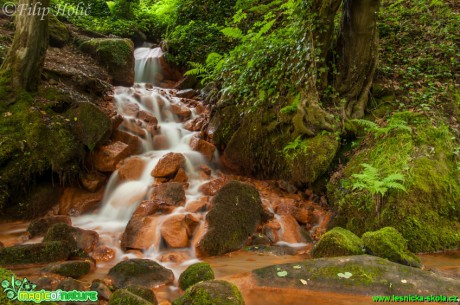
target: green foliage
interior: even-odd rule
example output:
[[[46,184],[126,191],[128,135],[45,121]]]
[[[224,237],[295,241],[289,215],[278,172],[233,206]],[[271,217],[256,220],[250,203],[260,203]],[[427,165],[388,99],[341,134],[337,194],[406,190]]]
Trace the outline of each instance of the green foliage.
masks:
[[[208,56],[204,65],[200,63],[194,62],[189,62],[189,65],[193,68],[189,70],[183,75],[188,76],[196,76],[202,79],[202,84],[203,84],[207,81],[212,78],[212,71],[217,67],[223,63],[223,56],[217,53],[210,53]]]
[[[389,175],[384,178],[381,178],[378,169],[368,164],[364,163],[360,165],[365,168],[364,169],[361,174],[353,174],[352,177],[355,178],[355,182],[353,184],[353,189],[365,190],[371,193],[372,197],[378,194],[383,197],[389,189],[395,189],[402,190],[406,192],[406,188],[400,183],[405,181],[404,175],[397,173]]]
[[[294,151],[302,147],[303,142],[302,141],[301,136],[298,136],[295,140],[287,144],[283,149],[283,153],[288,154],[290,153],[288,152]]]
[[[366,120],[362,119],[355,119],[351,121],[355,123],[360,126],[364,127],[365,130],[374,134],[374,137],[377,138],[382,135],[387,136],[390,132],[394,130],[405,131],[410,133],[412,130],[407,124],[407,123],[399,114],[395,114],[387,120],[386,126],[382,127],[371,121]]]

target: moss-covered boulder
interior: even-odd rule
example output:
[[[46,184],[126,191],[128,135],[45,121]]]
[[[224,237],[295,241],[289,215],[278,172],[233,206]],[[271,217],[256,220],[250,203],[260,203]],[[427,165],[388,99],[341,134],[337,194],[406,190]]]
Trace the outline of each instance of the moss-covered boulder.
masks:
[[[156,305],[158,302],[154,293],[151,289],[140,286],[130,286],[126,287],[126,290]]]
[[[172,304],[175,305],[201,305],[205,304],[210,305],[245,305],[242,295],[236,286],[228,282],[220,280],[213,280],[199,283],[189,288],[182,297],[175,300]]]
[[[128,39],[112,38],[93,38],[95,39],[90,39],[83,42],[79,46],[82,51],[87,53],[99,61],[100,64],[106,67],[110,75],[112,76],[114,85],[131,86],[134,82],[134,46],[132,41]]]
[[[355,151],[350,154],[349,162],[337,173],[333,175],[328,185],[328,198],[335,211],[335,216],[332,225],[341,226],[360,236],[366,232],[390,226],[398,230],[407,241],[409,250],[413,252],[427,252],[460,247],[460,178],[458,148],[460,144],[448,126],[439,121],[434,122],[420,115],[406,112],[392,116],[411,129],[395,128],[379,136],[370,134]],[[407,192],[390,188],[385,194],[379,208],[376,207],[377,202],[368,190],[354,189],[355,180],[353,175],[362,173],[364,162],[377,169],[380,180],[394,173],[402,174],[404,178],[403,184]],[[380,210],[380,216],[376,210]]]
[[[354,255],[358,255],[363,254],[363,243],[361,239],[353,233],[347,230],[340,227],[336,227],[323,235],[320,240],[315,246],[312,251],[312,255],[316,258],[325,257],[345,256]]]
[[[77,243],[77,229],[64,223],[57,223],[50,228],[45,235],[43,240],[44,242],[61,241],[65,241],[68,245],[71,252],[75,252],[78,248]]]
[[[62,47],[69,41],[70,37],[70,33],[66,26],[60,21],[58,20],[56,16],[55,16],[51,14],[49,16],[48,22],[49,42],[50,46],[54,47],[58,47],[60,48]]]
[[[200,262],[190,266],[180,275],[179,280],[179,286],[183,291],[190,287],[199,282],[203,281],[214,280],[214,273],[209,263],[204,262]]]
[[[253,278],[258,286],[262,286],[282,288],[289,288],[346,293],[369,295],[404,295],[413,294],[415,290],[421,295],[454,295],[460,288],[460,281],[442,277],[431,272],[391,262],[378,257],[366,255],[314,259],[303,262],[270,266],[252,271]]]
[[[57,215],[58,216],[53,216],[45,217],[33,220],[29,225],[27,229],[27,231],[30,235],[32,237],[45,235],[48,230],[54,225],[58,223],[62,223],[66,224],[70,226],[71,224],[71,220],[69,216]]]
[[[369,254],[388,259],[391,261],[414,267],[421,267],[422,265],[420,259],[412,253],[407,250],[407,242],[404,238],[395,228],[390,227],[386,227],[374,232],[367,232],[361,237],[365,248]]]
[[[70,254],[70,249],[67,242],[57,241],[46,242],[35,244],[29,244],[7,247],[0,250],[0,266],[9,266],[25,264],[37,264],[54,262],[63,260],[67,260]]]
[[[240,249],[249,236],[254,232],[261,219],[261,214],[263,213],[262,204],[259,193],[254,186],[244,183],[236,181],[231,181],[220,189],[212,200],[212,208],[206,216],[208,230],[199,242],[197,246],[197,252],[202,256],[210,256],[219,255],[236,250]]]
[[[47,266],[40,271],[47,273],[51,273],[58,274],[63,276],[75,278],[79,278],[89,273],[91,269],[91,263],[87,261],[69,261],[65,262],[59,263],[54,263]]]
[[[172,271],[151,260],[145,259],[131,259],[119,263],[109,270],[108,276],[112,281],[115,288],[125,288],[129,286],[139,286],[152,289],[158,286],[172,283],[174,279],[174,275]]]
[[[111,297],[108,304],[111,305],[155,305],[159,303],[152,303],[138,295],[129,291],[128,289],[120,289],[116,291],[115,291]]]
[[[106,141],[110,137],[112,129],[111,121],[107,114],[103,112],[100,108],[93,104],[88,102],[82,102],[75,105],[72,109],[68,110],[66,114],[72,125],[72,130],[77,138],[78,139],[91,150]]]
[[[278,110],[261,108],[251,113],[247,113],[244,108],[233,106],[228,106],[216,111],[211,121],[210,130],[214,141],[219,148],[224,148],[224,160],[226,165],[243,174],[252,175],[262,179],[281,179],[297,184],[313,183],[326,172],[335,156],[339,146],[339,142],[336,135],[330,132],[319,133],[315,136],[305,136],[292,131],[293,125],[288,115],[280,114]],[[242,119],[240,113],[245,113]]]

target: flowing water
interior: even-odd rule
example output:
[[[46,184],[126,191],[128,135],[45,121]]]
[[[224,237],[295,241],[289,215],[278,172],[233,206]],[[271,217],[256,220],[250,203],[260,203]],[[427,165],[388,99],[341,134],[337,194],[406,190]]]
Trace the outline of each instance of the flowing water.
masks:
[[[119,129],[139,137],[142,144],[142,153],[136,157],[143,161],[143,169],[136,179],[121,179],[117,170],[113,173],[107,185],[101,208],[92,214],[72,218],[73,226],[98,232],[102,244],[115,250],[115,259],[104,263],[98,262],[96,271],[82,279],[88,282],[97,278],[104,278],[110,268],[121,260],[140,257],[152,259],[173,270],[177,279],[182,271],[189,265],[198,261],[194,248],[199,233],[192,237],[188,247],[172,248],[163,241],[161,231],[163,224],[172,216],[194,214],[199,221],[197,232],[203,231],[206,212],[190,213],[187,207],[204,196],[200,190],[202,185],[223,175],[216,170],[217,152],[211,160],[191,148],[190,141],[200,134],[184,128],[184,117],[174,113],[173,108],[189,110],[188,120],[194,120],[203,115],[203,107],[199,103],[185,100],[175,96],[176,91],[153,87],[145,83],[153,82],[161,70],[158,59],[162,54],[161,49],[140,48],[135,51],[136,59],[136,83],[132,88],[115,87],[113,99],[117,112],[123,116],[124,120]],[[370,304],[369,299],[361,296],[292,291],[288,289],[277,289],[256,287],[247,281],[247,273],[254,269],[275,264],[301,261],[309,257],[304,254],[274,256],[269,254],[261,254],[240,251],[222,256],[203,259],[212,265],[218,278],[225,278],[239,285],[248,305],[269,304],[309,304],[304,301],[309,300],[310,304],[354,304],[358,301],[362,304]],[[120,244],[120,239],[133,213],[142,201],[149,198],[159,182],[150,174],[161,158],[169,153],[180,153],[186,158],[185,171],[187,176],[186,199],[184,206],[176,207],[171,213],[155,216],[150,225],[148,245],[143,251],[123,251]],[[40,238],[26,241],[23,237],[27,224],[21,222],[0,225],[0,239],[7,246],[23,242],[39,242]],[[307,247],[303,240],[290,234],[285,217],[275,213],[275,217],[279,222],[278,239],[280,245],[295,247],[301,250]],[[176,285],[158,288],[156,292],[159,300],[171,300],[180,295]],[[261,192],[263,203],[268,210],[275,211],[273,201],[291,200],[288,194],[283,194],[284,198],[274,198],[271,192]],[[325,227],[330,215],[319,213],[309,232],[313,236],[318,228]],[[18,275],[37,276],[38,269],[17,270]],[[425,256],[423,261],[433,265],[445,258]],[[139,113],[155,118],[157,122],[147,123],[138,119]],[[203,175],[201,171],[203,164],[211,169],[211,175]],[[450,266],[459,262],[459,257],[457,256],[446,263]],[[255,182],[258,187],[266,182]]]

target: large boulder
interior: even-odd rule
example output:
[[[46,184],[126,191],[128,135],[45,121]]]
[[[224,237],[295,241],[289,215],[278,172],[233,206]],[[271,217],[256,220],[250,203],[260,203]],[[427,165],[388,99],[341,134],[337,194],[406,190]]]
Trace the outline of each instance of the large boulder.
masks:
[[[414,254],[407,250],[407,242],[404,238],[395,228],[390,227],[386,227],[376,231],[363,234],[362,239],[365,248],[369,254],[388,259],[391,261],[414,267],[421,267],[421,260]]]
[[[180,275],[179,280],[179,286],[183,291],[194,285],[200,282],[204,281],[213,280],[214,278],[214,273],[209,263],[203,262],[199,262],[201,263],[196,263],[190,266]]]
[[[132,292],[128,289],[118,289],[112,295],[110,299],[108,304],[111,305],[154,305],[158,304],[155,297],[154,301],[156,302],[152,302],[135,293]]]
[[[132,285],[140,286],[152,289],[158,286],[172,283],[174,279],[174,275],[172,271],[151,260],[145,259],[131,259],[119,263],[109,270],[108,276],[112,281],[113,286],[116,288],[125,288]]]
[[[89,273],[92,267],[90,262],[86,261],[66,261],[68,262],[54,263],[49,265],[42,269],[41,271],[45,273],[52,273],[64,276],[66,277],[79,278]]]
[[[182,154],[178,153],[168,153],[161,158],[152,172],[151,175],[156,178],[161,177],[166,177],[173,176],[177,173],[179,169],[185,167],[185,158]]]
[[[79,249],[81,249],[87,252],[91,252],[95,248],[99,241],[99,236],[97,232],[89,230],[85,230],[69,226],[63,223],[58,223],[53,226],[49,229],[44,237],[43,242],[60,241],[64,241],[68,243],[69,248],[73,253]]]
[[[177,206],[183,205],[186,200],[185,190],[184,192],[183,184],[178,182],[167,182],[156,186],[152,193],[151,200],[155,202],[160,205]]]
[[[197,251],[201,256],[211,255],[209,256],[219,255],[236,250],[240,249],[249,236],[253,233],[260,222],[263,211],[260,196],[257,190],[254,186],[244,183],[236,181],[231,181],[219,190],[212,201],[212,208],[206,216],[208,230],[199,242],[197,246]]]
[[[212,305],[243,305],[245,304],[242,296],[237,287],[231,283],[220,280],[212,280],[199,283],[188,289],[184,295],[177,299],[171,304],[176,305],[201,305],[205,304]]]
[[[358,255],[363,254],[363,243],[360,238],[353,233],[347,230],[340,227],[336,227],[323,235],[320,240],[313,249],[312,254],[314,258],[339,256]]]
[[[431,272],[391,262],[378,257],[366,255],[314,259],[301,262],[271,266],[253,270],[252,277],[258,286],[299,289],[313,291],[325,291],[337,293],[349,293],[355,295],[359,294],[366,295],[405,295],[414,294],[414,290],[420,295],[454,295],[460,291],[460,281],[442,277]]]
[[[80,45],[80,49],[98,60],[100,64],[106,67],[110,75],[112,76],[114,85],[127,86],[131,86],[134,82],[134,46],[132,41],[128,39],[114,38],[95,38],[84,41]]]
[[[30,235],[31,237],[40,236],[44,235],[48,230],[49,228],[58,223],[64,223],[70,226],[72,224],[69,216],[57,215],[59,216],[50,216],[33,220],[29,225],[27,229],[27,231]]]
[[[72,130],[76,137],[91,150],[108,140],[111,134],[112,128],[112,124],[110,119],[107,114],[103,112],[100,108],[93,104],[88,102],[79,102],[72,108],[66,112],[66,115],[71,122]]]
[[[35,244],[29,244],[13,246],[0,249],[0,266],[9,266],[27,264],[41,264],[65,260],[70,256],[71,249],[66,241],[53,241],[51,242],[46,242]]]

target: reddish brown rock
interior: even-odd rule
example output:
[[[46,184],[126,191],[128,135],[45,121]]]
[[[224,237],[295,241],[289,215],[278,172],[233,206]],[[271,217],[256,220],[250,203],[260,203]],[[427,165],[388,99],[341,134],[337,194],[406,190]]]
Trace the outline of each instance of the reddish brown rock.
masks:
[[[76,228],[78,233],[76,236],[77,246],[79,248],[84,250],[84,251],[88,253],[94,250],[98,244],[99,242],[99,235],[96,231],[79,229],[80,228]]]
[[[141,176],[143,172],[146,163],[145,160],[139,157],[132,157],[122,161],[117,165],[118,169],[118,177],[122,180],[138,180]]]
[[[155,135],[153,139],[153,149],[156,150],[164,150],[168,149],[170,145],[167,136],[163,135]]]
[[[59,214],[62,215],[77,216],[95,209],[98,208],[103,198],[104,192],[104,187],[95,193],[90,192],[77,188],[71,187],[65,189],[59,201]]]
[[[184,128],[190,131],[200,131],[202,128],[205,122],[205,119],[200,117],[199,117],[192,120],[188,120],[188,121],[184,123]]]
[[[208,160],[212,160],[213,157],[216,150],[216,147],[212,144],[204,140],[200,139],[196,137],[193,137],[190,143],[190,147],[194,150],[199,152]]]
[[[127,226],[125,231],[122,236],[121,243],[122,249],[131,249],[146,250],[155,245],[159,246],[161,238],[161,236],[156,228],[161,224],[161,216],[150,216],[142,217],[133,215]]]
[[[120,161],[129,156],[129,148],[128,144],[118,141],[112,143],[108,145],[102,146],[92,155],[92,160],[94,165],[96,169],[102,172],[112,172],[116,170],[116,166]]]
[[[202,196],[200,199],[192,201],[187,203],[186,208],[185,206],[186,211],[193,213],[201,212],[206,210],[207,208],[209,198],[206,196]]]
[[[185,158],[182,154],[178,153],[168,153],[160,159],[158,163],[154,169],[151,174],[154,177],[166,177],[175,175],[178,172],[179,168],[183,168],[185,164]]]
[[[181,102],[179,102],[177,103],[171,104],[171,112],[177,115],[182,118],[189,118],[191,115],[191,110]]]
[[[124,129],[135,135],[139,137],[144,137],[146,133],[145,126],[143,122],[139,120],[135,119],[131,119],[129,120],[125,119],[121,125]]]
[[[157,125],[158,123],[158,119],[149,113],[145,111],[141,110],[138,114],[138,118],[143,121],[150,125]]]
[[[301,233],[301,229],[295,218],[289,215],[284,215],[282,216],[281,216],[279,221],[280,221],[283,229],[283,233],[281,237],[281,240],[288,243],[300,243],[305,241]]]
[[[276,242],[280,241],[280,232],[281,226],[279,222],[275,219],[273,219],[264,224],[263,229],[263,233],[269,238],[272,243],[276,243]]]
[[[97,262],[108,262],[113,260],[114,259],[116,255],[115,250],[112,249],[112,248],[105,246],[100,246],[96,248],[95,248],[91,254],[91,257]]]
[[[117,130],[113,132],[113,137],[114,141],[119,141],[124,143],[128,145],[127,151],[126,152],[128,156],[140,154],[142,151],[142,143],[139,137],[133,135],[123,131]]]
[[[184,205],[186,198],[184,189],[182,183],[172,182],[168,182],[159,185],[154,188],[151,198],[151,200],[160,205],[177,206]]]
[[[137,117],[138,114],[140,109],[138,104],[129,102],[126,102],[122,104],[120,108],[124,114],[130,116]]]
[[[170,247],[175,248],[183,248],[188,247],[189,243],[189,238],[187,232],[187,226],[185,220],[185,214],[177,214],[169,217],[164,221],[161,227],[160,231],[163,238]]]
[[[188,177],[184,169],[182,168],[180,168],[176,174],[176,176],[171,180],[172,182],[187,183],[188,181]]]
[[[273,204],[275,213],[279,214],[280,215],[292,215],[296,211],[295,200],[290,198],[280,198],[278,201]]]
[[[160,256],[159,260],[162,262],[179,263],[181,263],[189,259],[190,257],[186,253],[180,252],[171,252],[173,253],[168,253],[161,256]]]
[[[199,191],[200,191],[205,195],[210,196],[214,196],[217,192],[219,190],[228,182],[225,178],[217,178],[200,186]]]
[[[106,176],[100,173],[96,172],[90,172],[81,178],[80,180],[82,184],[85,189],[91,192],[95,192],[101,188],[104,184],[106,182],[107,178]]]
[[[299,223],[306,224],[312,223],[314,221],[314,217],[312,213],[309,210],[300,208],[296,208],[293,214],[292,215]]]

